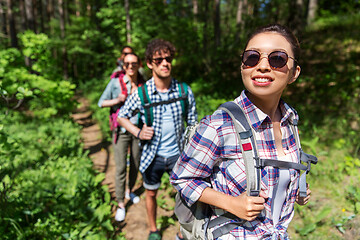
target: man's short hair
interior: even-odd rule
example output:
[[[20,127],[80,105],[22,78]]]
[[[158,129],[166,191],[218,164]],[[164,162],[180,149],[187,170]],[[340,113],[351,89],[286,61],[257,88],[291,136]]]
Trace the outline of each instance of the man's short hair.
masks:
[[[173,58],[175,54],[176,50],[175,46],[171,43],[168,41],[161,39],[153,39],[148,43],[145,54],[146,60],[147,62],[151,62],[154,54],[161,51],[165,52],[169,52],[171,57]]]

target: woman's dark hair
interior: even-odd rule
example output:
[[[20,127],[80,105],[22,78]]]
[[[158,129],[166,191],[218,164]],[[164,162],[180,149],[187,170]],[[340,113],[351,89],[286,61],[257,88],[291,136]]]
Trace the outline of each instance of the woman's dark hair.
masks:
[[[296,37],[289,28],[279,24],[268,24],[270,25],[263,26],[258,28],[253,32],[249,35],[248,40],[245,46],[245,50],[249,42],[252,38],[258,34],[263,33],[269,32],[273,32],[277,33],[281,35],[290,43],[294,56],[294,58],[298,61],[300,57],[300,45],[298,40]]]
[[[165,40],[161,39],[153,39],[148,43],[147,48],[145,54],[146,60],[147,62],[151,62],[154,54],[157,52],[162,52],[160,51],[169,52],[171,57],[173,58],[175,54],[176,50],[175,46],[169,42]]]

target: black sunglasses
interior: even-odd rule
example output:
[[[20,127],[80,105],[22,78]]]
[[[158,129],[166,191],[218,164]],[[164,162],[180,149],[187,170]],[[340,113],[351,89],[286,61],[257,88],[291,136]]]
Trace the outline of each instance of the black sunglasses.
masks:
[[[156,65],[160,65],[163,61],[164,59],[169,63],[171,63],[173,59],[173,58],[169,56],[170,57],[160,58],[162,57],[158,58],[153,58],[152,60]]]
[[[124,65],[127,69],[129,65],[133,65],[131,66],[136,67],[138,66],[138,63],[136,62],[124,62]]]
[[[275,69],[284,67],[286,64],[289,58],[293,59],[297,64],[297,60],[287,55],[287,53],[280,51],[274,51],[269,54],[268,55],[268,61],[270,66]],[[261,58],[261,53],[255,50],[246,50],[242,55],[242,63],[247,67],[252,68],[250,67],[255,67],[259,62]]]

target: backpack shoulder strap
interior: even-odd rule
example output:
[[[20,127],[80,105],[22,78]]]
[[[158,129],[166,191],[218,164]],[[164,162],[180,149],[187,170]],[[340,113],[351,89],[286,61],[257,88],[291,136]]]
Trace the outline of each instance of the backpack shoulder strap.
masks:
[[[254,135],[250,126],[247,118],[242,108],[236,103],[231,101],[232,102],[227,102],[218,107],[226,112],[227,112],[233,121],[238,134],[236,134],[240,144],[244,161],[246,171],[247,185],[247,194],[250,196],[259,196],[260,192],[260,169],[255,167],[254,162],[254,158],[257,159],[258,155]]]
[[[316,156],[308,154],[303,151],[301,147],[300,141],[299,132],[297,127],[298,123],[297,119],[293,119],[293,120],[290,124],[291,127],[294,135],[296,144],[299,150],[299,154],[300,164],[304,163],[307,165],[305,169],[304,168],[305,172],[301,174],[299,181],[299,196],[301,197],[305,197],[307,196],[306,175],[310,172],[311,166],[311,164],[317,164],[318,160]]]
[[[121,72],[118,77],[121,88],[122,94],[125,94],[123,95],[128,96],[127,86],[126,85],[124,81],[124,79],[123,79],[125,74]]]
[[[151,105],[151,101],[149,97],[146,83],[143,85],[138,87],[138,92],[141,102],[142,105],[144,109],[145,115],[145,119],[147,126],[152,126],[153,120],[153,108]]]
[[[183,114],[183,116],[186,120],[187,116],[188,108],[188,97],[187,99],[188,91],[188,85],[184,82],[180,82],[182,83],[178,83],[179,87],[179,94],[181,99],[180,101]]]

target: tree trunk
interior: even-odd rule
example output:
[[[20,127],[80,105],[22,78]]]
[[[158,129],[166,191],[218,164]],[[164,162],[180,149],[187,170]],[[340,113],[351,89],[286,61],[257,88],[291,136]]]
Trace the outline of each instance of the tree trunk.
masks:
[[[45,15],[44,17],[43,5],[42,0],[39,0],[38,9],[38,13],[40,20],[40,31],[43,33],[45,33],[44,21]]]
[[[65,24],[70,26],[71,25],[71,21],[70,16],[74,14],[73,13],[70,6],[70,2],[69,1],[65,1],[64,6],[64,14]]]
[[[130,44],[131,44],[132,40],[131,39],[131,23],[129,9],[129,0],[125,0],[126,19],[126,31],[127,43]]]
[[[78,17],[80,17],[81,7],[79,0],[75,0],[75,15]]]
[[[246,7],[247,12],[246,10],[247,15],[248,15],[252,16],[254,13],[254,3],[251,1],[249,2],[246,0],[244,2],[244,4]]]
[[[194,16],[197,16],[198,14],[198,0],[192,0],[193,8],[193,12]]]
[[[13,15],[12,10],[13,5],[12,4],[12,0],[7,0],[7,13],[9,28],[10,37],[11,43],[11,47],[18,48],[18,44],[17,35],[15,25],[15,19]]]
[[[46,6],[46,18],[48,23],[47,27],[48,26],[47,30],[50,35],[52,35],[53,30],[51,26],[51,24],[50,24],[54,14],[53,0],[48,0]]]
[[[236,34],[235,41],[238,41],[240,37],[240,33],[242,29],[243,23],[242,15],[243,11],[243,0],[238,0],[236,16]]]
[[[1,20],[1,24],[2,34],[3,34],[5,35],[1,37],[5,37],[8,33],[7,24],[7,20],[6,11],[5,2],[2,1],[4,0],[0,0],[0,10]]]
[[[48,26],[47,32],[49,36],[53,36],[54,34],[54,29],[52,25],[51,24],[52,19],[54,19],[55,12],[54,9],[54,0],[47,0],[46,13],[47,21],[48,23],[47,27]],[[57,59],[58,53],[56,49],[54,47],[52,50],[52,55],[54,59]]]
[[[38,7],[37,0],[33,0],[32,5],[32,13],[34,17],[34,29],[36,30],[34,30],[37,34],[38,32],[38,28],[36,20],[37,20],[38,12]]]
[[[298,0],[294,1],[290,1],[289,4],[289,16],[287,21],[287,25],[291,28],[294,33],[294,34],[298,35],[303,30],[304,26],[304,1],[302,0]]]
[[[202,12],[203,26],[203,51],[206,57],[207,54],[208,42],[208,19],[209,1],[203,1],[204,7],[204,12]]]
[[[198,17],[199,13],[198,4],[198,0],[192,0],[193,7],[193,11],[194,21],[195,31],[197,31]]]
[[[317,0],[309,0],[308,14],[307,17],[307,24],[310,25],[312,24],[316,16],[317,8],[318,8],[318,4]]]
[[[64,42],[65,36],[65,24],[64,7],[63,0],[58,0],[58,8],[60,20],[60,32],[61,38]],[[68,79],[68,69],[67,54],[67,50],[65,44],[64,44],[62,48],[63,66],[63,74],[65,79]]]
[[[33,4],[32,0],[25,0],[25,8],[27,24],[28,29],[29,29],[35,32],[35,24],[33,12]]]
[[[221,43],[220,41],[221,37],[220,20],[220,0],[215,0],[214,9],[214,32],[215,46],[218,47],[219,47]]]
[[[25,9],[24,0],[19,0],[18,3],[19,1],[19,6],[20,16],[23,16],[20,18],[20,22],[22,31],[26,31],[24,30],[28,29],[27,24],[27,20],[26,13]]]

